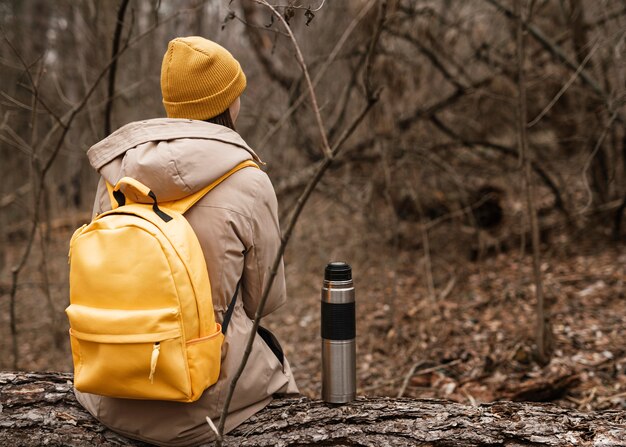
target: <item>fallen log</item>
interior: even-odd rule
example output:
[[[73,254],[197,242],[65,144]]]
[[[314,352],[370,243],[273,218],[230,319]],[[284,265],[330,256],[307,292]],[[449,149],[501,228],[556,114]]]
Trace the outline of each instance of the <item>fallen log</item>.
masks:
[[[626,410],[584,413],[548,404],[536,404],[513,402],[498,402],[473,406],[438,400],[378,398],[361,398],[349,405],[334,406],[306,398],[278,399],[224,438],[226,446],[415,446],[626,446]],[[72,392],[72,375],[67,373],[42,373],[0,372],[0,445],[18,447],[45,446],[144,446],[148,444],[129,440],[103,427],[78,405]]]

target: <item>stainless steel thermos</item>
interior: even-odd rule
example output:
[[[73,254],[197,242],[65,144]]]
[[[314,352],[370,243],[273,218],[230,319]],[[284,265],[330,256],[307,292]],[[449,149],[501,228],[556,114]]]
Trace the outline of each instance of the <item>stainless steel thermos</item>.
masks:
[[[352,271],[350,265],[343,262],[332,262],[326,266],[323,284],[321,292],[321,327],[322,349],[322,398],[325,402],[334,403],[346,403],[355,399],[356,393],[356,353],[355,338],[356,334],[355,313],[355,291],[352,279]]]

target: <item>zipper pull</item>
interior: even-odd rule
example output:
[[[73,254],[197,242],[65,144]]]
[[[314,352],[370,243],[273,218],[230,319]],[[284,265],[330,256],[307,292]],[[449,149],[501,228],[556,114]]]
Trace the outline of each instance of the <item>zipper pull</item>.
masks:
[[[151,364],[149,378],[151,384],[153,384],[154,378],[154,376],[160,352],[160,342],[156,342],[155,344],[154,342],[151,358]]]

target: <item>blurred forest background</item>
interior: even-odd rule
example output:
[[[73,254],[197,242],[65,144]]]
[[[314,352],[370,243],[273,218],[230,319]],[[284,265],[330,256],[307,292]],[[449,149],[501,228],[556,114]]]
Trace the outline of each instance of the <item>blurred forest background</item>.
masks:
[[[295,33],[314,83],[321,116],[331,145],[341,139],[361,112],[367,113],[344,144],[304,209],[285,255],[290,301],[263,323],[278,333],[303,393],[317,398],[320,391],[319,291],[325,263],[342,259],[353,265],[357,293],[358,375],[359,394],[448,398],[468,403],[506,399],[553,401],[585,410],[626,407],[626,224],[622,223],[626,201],[626,4],[619,0],[349,0],[285,0],[277,6]],[[292,43],[268,9],[254,1],[154,0],[0,0],[0,369],[71,370],[65,309],[68,304],[67,251],[71,231],[89,220],[97,178],[87,161],[85,150],[112,131],[131,121],[163,116],[159,83],[161,59],[169,40],[180,35],[201,35],[223,44],[240,60],[248,79],[237,129],[264,160],[278,196],[283,224],[323,156],[319,129]]]

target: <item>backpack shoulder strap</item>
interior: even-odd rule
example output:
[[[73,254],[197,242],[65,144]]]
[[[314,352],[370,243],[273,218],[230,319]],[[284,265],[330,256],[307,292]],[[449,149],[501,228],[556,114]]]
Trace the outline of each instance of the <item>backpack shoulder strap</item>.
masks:
[[[247,167],[253,167],[258,169],[259,167],[253,160],[246,160],[235,167],[204,188],[191,195],[179,200],[165,203],[162,203],[161,206],[178,212],[182,214],[190,208],[215,187],[236,172]]]
[[[109,183],[109,182],[105,180],[105,184],[106,186],[109,199],[111,205],[111,209],[116,209],[119,205],[119,204],[116,199],[114,193],[114,186]]]

